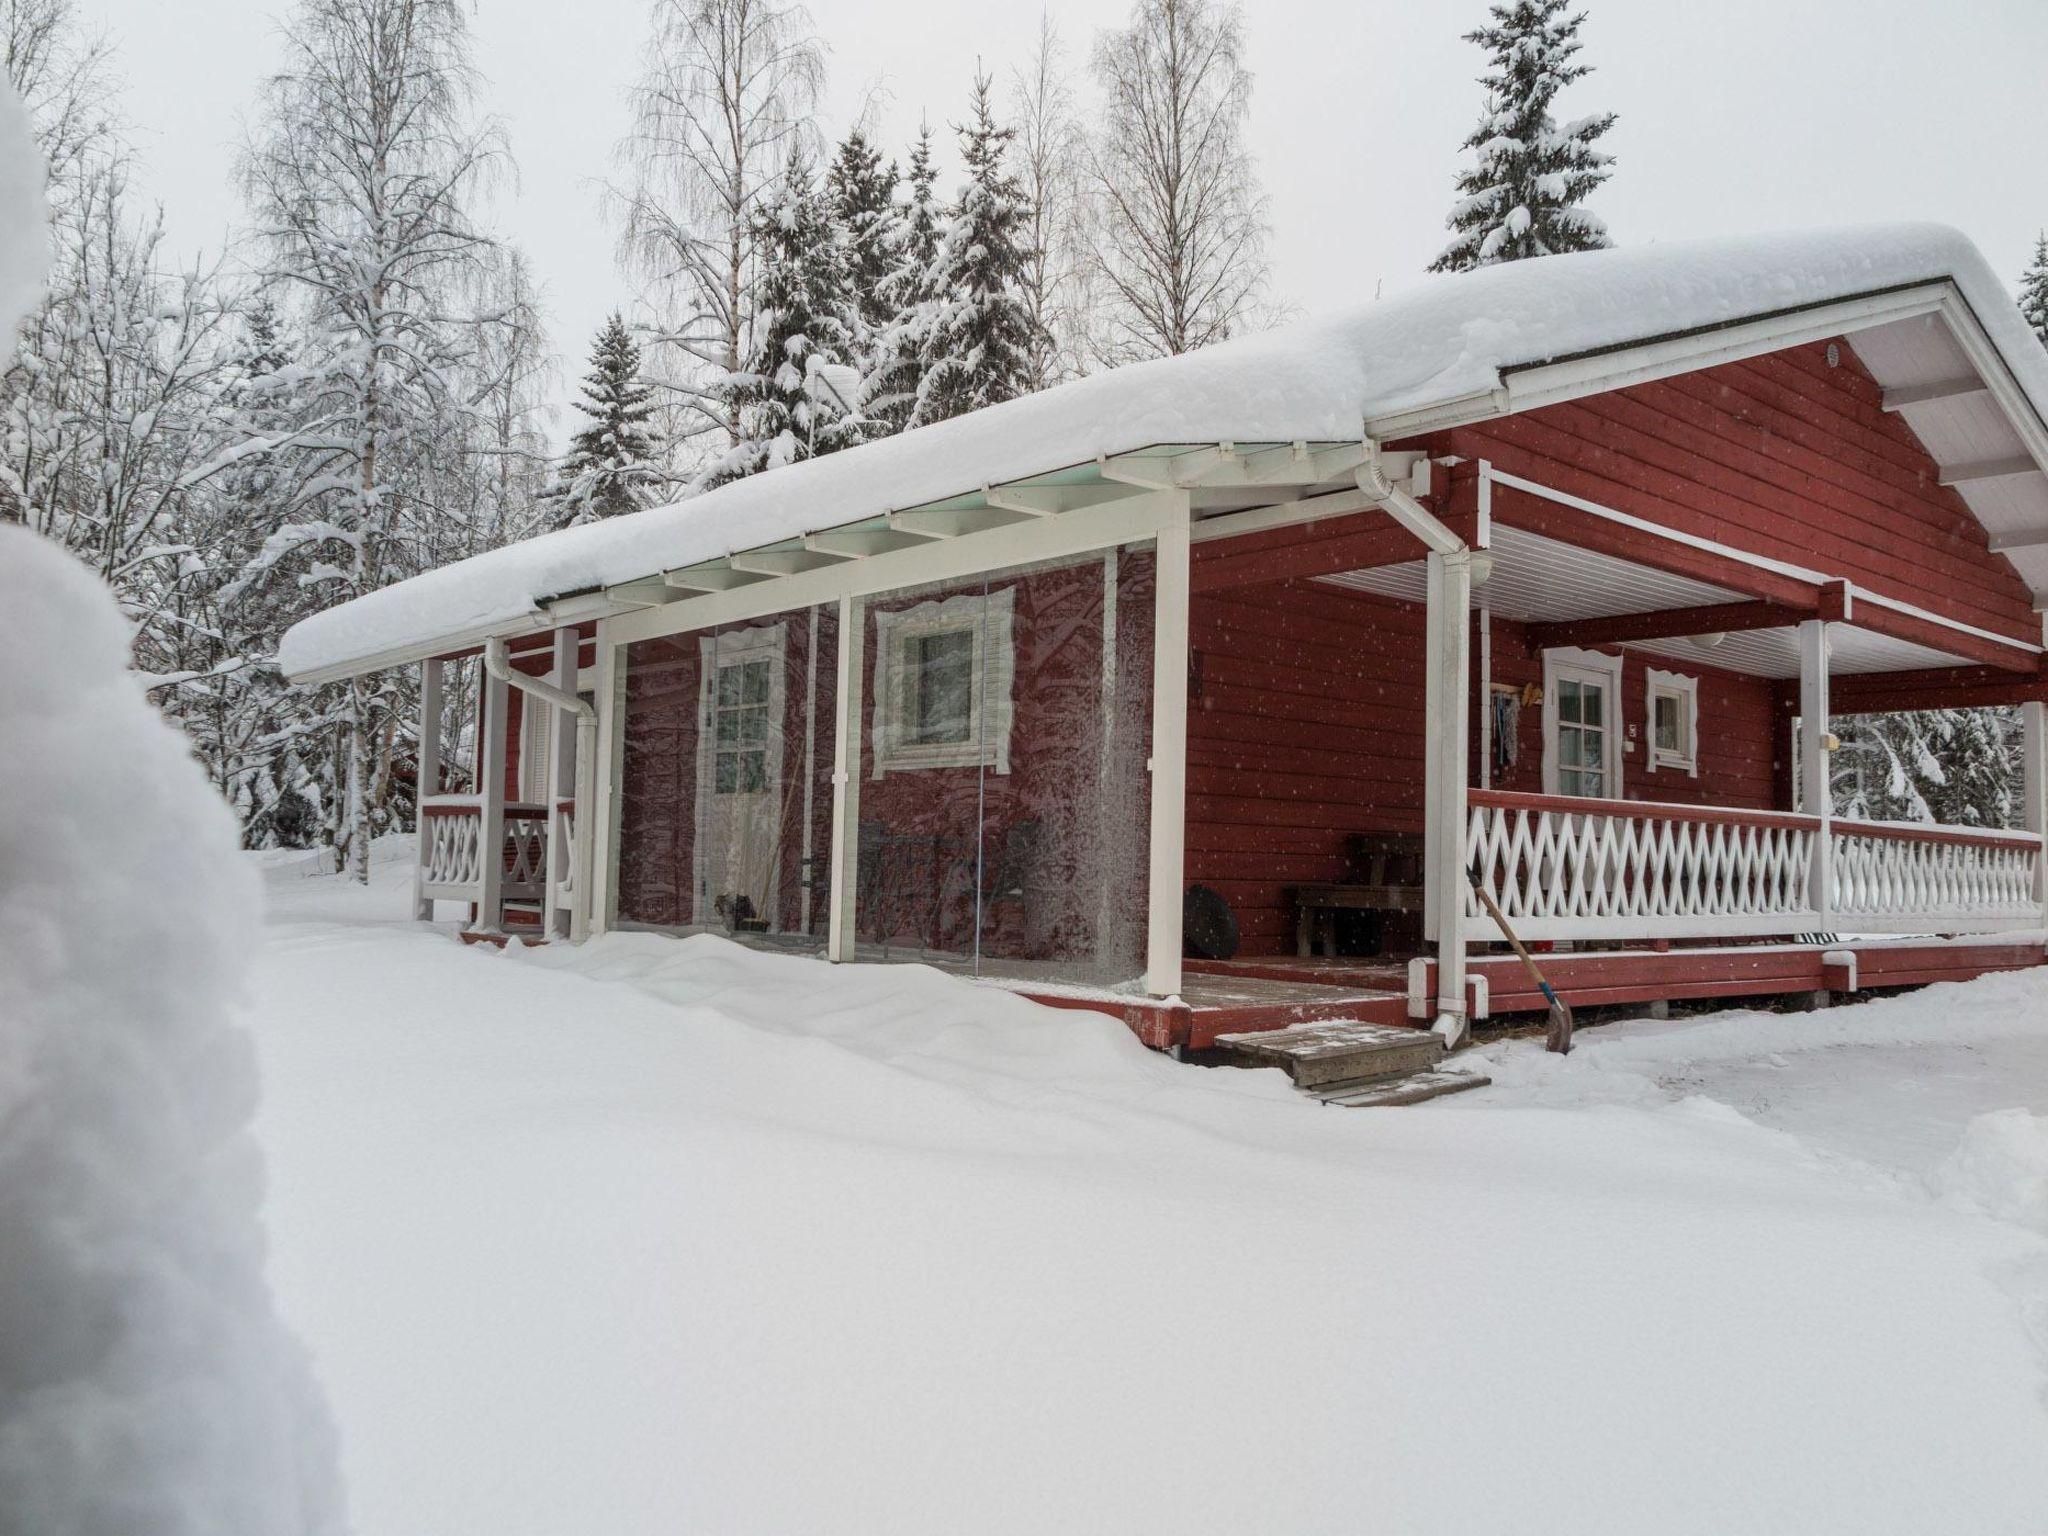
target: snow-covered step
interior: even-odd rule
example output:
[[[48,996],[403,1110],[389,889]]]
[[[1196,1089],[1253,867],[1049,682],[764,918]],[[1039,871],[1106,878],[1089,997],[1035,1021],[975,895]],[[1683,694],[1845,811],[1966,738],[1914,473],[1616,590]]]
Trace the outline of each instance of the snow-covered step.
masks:
[[[1489,1085],[1492,1079],[1480,1072],[1456,1069],[1437,1069],[1347,1083],[1341,1082],[1303,1090],[1324,1103],[1344,1107],[1386,1107],[1412,1104]]]
[[[1442,1039],[1430,1031],[1357,1021],[1334,1021],[1305,1024],[1278,1030],[1220,1035],[1216,1043],[1236,1064],[1258,1067],[1280,1067],[1304,1090],[1314,1090],[1322,1085],[1401,1076],[1434,1068],[1443,1055]]]

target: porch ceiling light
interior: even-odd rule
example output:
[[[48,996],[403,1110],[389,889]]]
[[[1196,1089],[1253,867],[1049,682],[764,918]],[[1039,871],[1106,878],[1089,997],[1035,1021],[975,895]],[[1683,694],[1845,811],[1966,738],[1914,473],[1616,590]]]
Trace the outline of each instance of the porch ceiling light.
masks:
[[[1718,647],[1726,640],[1727,636],[1725,632],[1711,632],[1690,637],[1691,642],[1695,647],[1704,651],[1710,651]]]
[[[1495,559],[1492,553],[1484,550],[1474,550],[1470,564],[1470,581],[1475,588],[1483,586],[1487,583],[1494,571]]]

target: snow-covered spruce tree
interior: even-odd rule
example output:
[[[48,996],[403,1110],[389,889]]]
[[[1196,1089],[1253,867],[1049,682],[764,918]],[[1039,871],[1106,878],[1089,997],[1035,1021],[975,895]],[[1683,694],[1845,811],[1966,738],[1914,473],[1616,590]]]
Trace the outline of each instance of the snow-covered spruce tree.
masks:
[[[1075,112],[1064,47],[1049,14],[1042,14],[1036,43],[1026,67],[1012,72],[1012,96],[1019,177],[1028,210],[1020,286],[1033,327],[1026,372],[1027,387],[1035,392],[1081,374],[1084,365],[1086,296],[1081,257],[1083,242],[1080,197],[1086,141]]]
[[[1837,809],[1847,815],[1880,820],[1916,821],[1997,828],[2013,826],[2021,812],[2021,723],[2017,709],[1995,707],[1902,712],[1837,718],[1834,724],[1843,744],[1831,761],[1831,781]]]
[[[292,516],[251,563],[252,576],[295,582],[323,604],[354,597],[418,570],[436,541],[438,470],[469,424],[458,376],[464,333],[448,316],[490,242],[471,216],[472,199],[502,153],[495,128],[471,121],[466,7],[458,0],[301,0],[284,25],[286,63],[267,83],[258,125],[244,152],[244,172],[267,285],[305,313],[310,431],[299,448],[303,489]],[[342,726],[330,757],[341,780],[328,830],[353,878],[367,882],[371,835],[396,823],[391,770],[406,679],[389,674],[381,680],[353,679],[343,689]]]
[[[903,260],[906,235],[904,212],[895,198],[900,177],[895,162],[886,163],[857,125],[841,144],[826,177],[826,190],[844,261],[850,340],[850,362],[861,372],[863,409],[880,400],[891,363],[891,331],[897,317],[893,281]]]
[[[933,137],[929,124],[921,124],[903,179],[908,197],[901,211],[897,260],[883,290],[891,308],[891,319],[875,345],[874,371],[864,387],[868,414],[882,432],[901,431],[909,425],[926,373],[926,335],[931,323],[939,279],[938,262],[945,217],[936,197],[937,169],[933,161]]]
[[[827,201],[802,151],[793,152],[775,197],[759,214],[760,273],[757,287],[754,347],[745,369],[730,376],[720,388],[740,432],[740,441],[703,477],[706,487],[836,450],[860,439],[862,421],[855,389],[840,376],[852,366],[852,304],[845,286],[845,263]]]
[[[993,115],[989,76],[979,73],[974,79],[971,120],[959,128],[965,180],[936,253],[931,313],[924,332],[924,370],[913,411],[913,425],[942,420],[1026,393],[1033,326],[1020,288],[1026,211],[1022,191],[1004,160],[1015,130],[997,124]]]
[[[549,495],[557,507],[556,522],[562,526],[639,511],[651,504],[660,479],[657,441],[648,424],[653,414],[650,389],[640,377],[640,350],[616,310],[597,334],[580,398],[573,406],[589,420],[573,437]]]
[[[1242,12],[1236,4],[1207,0],[1137,0],[1128,25],[1097,39],[1092,69],[1103,102],[1089,169],[1092,268],[1101,309],[1096,347],[1104,363],[1184,353],[1239,332],[1254,322],[1267,282],[1267,203],[1244,138],[1252,83],[1243,60]]]
[[[623,260],[645,281],[655,329],[645,365],[666,406],[663,425],[670,447],[689,457],[721,456],[741,439],[726,380],[743,369],[752,350],[759,216],[793,149],[815,145],[815,107],[824,80],[824,52],[805,7],[782,0],[655,0],[645,67],[633,97],[633,126],[616,151],[627,181],[612,193]]]
[[[1505,0],[1490,7],[1492,23],[1465,35],[1489,54],[1489,68],[1480,81],[1488,90],[1485,111],[1464,146],[1476,159],[1457,179],[1458,198],[1446,223],[1454,236],[1432,265],[1431,271],[1459,271],[1505,261],[1602,248],[1611,244],[1604,223],[1580,204],[1611,175],[1612,158],[1594,145],[1617,121],[1614,113],[1594,114],[1558,126],[1550,113],[1559,90],[1590,73],[1590,66],[1575,62],[1584,13],[1567,14],[1567,0]]]
[[[2021,278],[2019,306],[2023,317],[2044,345],[2048,347],[2048,231],[2038,234],[2033,258]]]

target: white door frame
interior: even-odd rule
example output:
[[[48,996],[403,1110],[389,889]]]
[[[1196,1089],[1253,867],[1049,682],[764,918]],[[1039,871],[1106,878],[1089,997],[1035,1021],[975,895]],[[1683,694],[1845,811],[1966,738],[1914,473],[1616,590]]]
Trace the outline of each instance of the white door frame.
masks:
[[[1602,685],[1606,689],[1604,755],[1605,799],[1623,799],[1623,742],[1625,738],[1622,683],[1624,656],[1572,647],[1558,647],[1543,652],[1543,739],[1542,784],[1544,794],[1561,794],[1558,749],[1558,680],[1565,676]]]
[[[701,635],[699,639],[699,689],[697,721],[696,792],[692,846],[692,927],[714,927],[714,917],[704,910],[707,891],[706,849],[709,814],[714,795],[716,742],[711,722],[718,672],[723,666],[756,660],[770,661],[768,711],[769,729],[765,744],[767,793],[774,798],[776,829],[764,913],[771,933],[780,931],[780,895],[782,819],[780,802],[784,787],[786,720],[786,622]]]

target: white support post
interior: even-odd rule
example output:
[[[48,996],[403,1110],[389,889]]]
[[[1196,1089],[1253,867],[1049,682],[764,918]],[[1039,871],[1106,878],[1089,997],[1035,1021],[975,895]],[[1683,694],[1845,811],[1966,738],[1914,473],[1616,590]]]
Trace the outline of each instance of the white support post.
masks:
[[[1468,807],[1468,768],[1470,672],[1471,553],[1463,549],[1427,556],[1425,832],[1425,923],[1437,943],[1437,1029],[1449,1045],[1457,1045],[1469,1026],[1466,980],[1464,839]]]
[[[429,864],[428,825],[425,802],[440,791],[442,704],[444,661],[429,658],[423,665],[416,777],[416,861],[414,879],[414,918],[431,922],[434,914],[434,900],[421,895],[421,886]]]
[[[2022,705],[2022,735],[2024,828],[2043,839],[2043,849],[2036,859],[2034,897],[2042,909],[2042,925],[2048,929],[2048,703],[2033,701]]]
[[[552,710],[546,790],[543,892],[544,929],[549,937],[567,937],[571,926],[570,909],[557,907],[558,885],[574,870],[574,852],[569,838],[563,836],[558,805],[575,796],[577,763],[577,717],[562,707]],[[551,681],[563,693],[576,695],[580,639],[574,625],[555,629]],[[527,708],[538,707],[538,701],[530,698],[524,702]]]
[[[595,648],[596,743],[590,761],[579,765],[577,830],[579,882],[584,888],[572,920],[572,938],[578,923],[592,936],[610,930],[616,906],[618,786],[623,755],[624,703],[627,666],[625,649],[612,641],[610,620],[598,620]]]
[[[839,600],[838,642],[828,929],[828,959],[843,963],[856,958],[857,932],[858,839],[859,823],[863,657],[866,604],[859,596],[842,596]]]
[[[1190,496],[1183,491],[1157,533],[1153,667],[1153,708],[1150,754],[1150,813],[1146,992],[1154,997],[1177,996],[1182,980],[1190,582]]]
[[[507,765],[508,684],[479,669],[484,701],[479,713],[479,790],[481,801],[479,844],[480,897],[471,931],[490,934],[502,933],[502,889],[504,876],[505,810],[505,780]]]
[[[1830,925],[1833,905],[1831,768],[1827,746],[1830,717],[1827,621],[1817,619],[1802,621],[1797,628],[1800,664],[1799,803],[1802,812],[1819,820],[1810,862],[1808,894],[1810,907],[1818,914],[1818,930],[1825,932]]]

